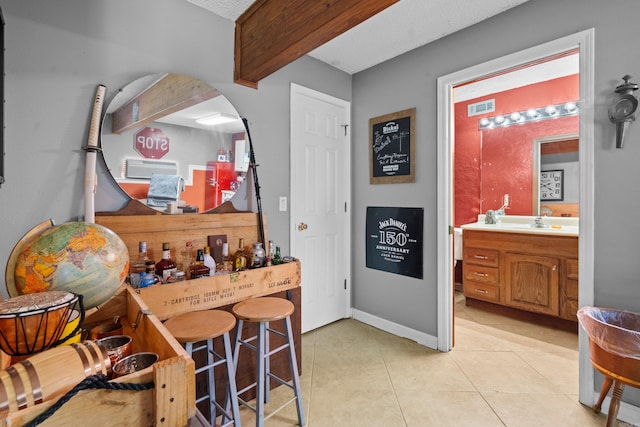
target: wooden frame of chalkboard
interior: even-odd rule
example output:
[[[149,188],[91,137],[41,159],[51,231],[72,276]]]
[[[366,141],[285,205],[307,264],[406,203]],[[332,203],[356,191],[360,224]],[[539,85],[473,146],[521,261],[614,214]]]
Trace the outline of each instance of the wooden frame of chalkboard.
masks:
[[[400,183],[415,182],[415,126],[416,108],[409,109],[369,119],[370,135],[370,148],[369,152],[370,162],[370,184]]]

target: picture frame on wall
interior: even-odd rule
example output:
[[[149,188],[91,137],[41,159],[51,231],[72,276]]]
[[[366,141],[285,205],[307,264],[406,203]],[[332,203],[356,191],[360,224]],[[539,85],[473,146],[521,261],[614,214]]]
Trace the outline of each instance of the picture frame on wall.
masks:
[[[558,169],[554,170],[540,171],[540,201],[564,201],[564,169]]]
[[[416,107],[372,118],[369,120],[370,136],[370,147],[369,151],[370,163],[370,184],[404,183],[415,182],[415,131]]]

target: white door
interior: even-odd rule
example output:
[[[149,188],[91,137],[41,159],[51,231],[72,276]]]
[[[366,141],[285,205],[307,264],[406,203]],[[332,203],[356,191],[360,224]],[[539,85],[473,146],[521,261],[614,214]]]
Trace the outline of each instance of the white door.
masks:
[[[348,316],[350,311],[350,225],[349,221],[350,181],[350,103],[292,83],[291,93],[291,251],[301,262],[302,312],[302,333],[306,332]]]

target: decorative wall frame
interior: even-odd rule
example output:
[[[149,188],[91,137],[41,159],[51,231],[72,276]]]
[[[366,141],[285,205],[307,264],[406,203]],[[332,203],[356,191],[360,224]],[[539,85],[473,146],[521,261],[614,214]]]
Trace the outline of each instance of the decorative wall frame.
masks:
[[[370,184],[402,183],[415,182],[415,131],[416,107],[398,112],[372,118],[369,120],[370,134],[370,148],[369,152],[370,162]]]

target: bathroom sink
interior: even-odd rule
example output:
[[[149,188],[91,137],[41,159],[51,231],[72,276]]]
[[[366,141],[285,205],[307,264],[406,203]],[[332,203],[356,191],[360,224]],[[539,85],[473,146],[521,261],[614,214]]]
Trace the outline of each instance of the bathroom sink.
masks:
[[[579,232],[579,218],[575,217],[542,217],[542,223],[546,226],[542,227],[537,227],[533,226],[536,220],[535,216],[508,215],[498,216],[498,224],[485,224],[486,217],[484,214],[480,214],[476,223],[465,224],[460,227],[463,229],[471,229],[487,231],[514,232],[532,234],[543,234],[573,236],[578,236]]]
[[[461,226],[462,229],[468,229],[503,232],[514,232],[532,234],[566,235],[569,236],[578,236],[580,227],[572,225],[552,225],[545,227],[535,227],[528,223],[521,223],[501,222],[497,224],[486,224],[482,222],[478,222],[476,223],[466,224]]]

